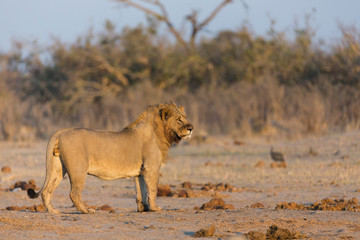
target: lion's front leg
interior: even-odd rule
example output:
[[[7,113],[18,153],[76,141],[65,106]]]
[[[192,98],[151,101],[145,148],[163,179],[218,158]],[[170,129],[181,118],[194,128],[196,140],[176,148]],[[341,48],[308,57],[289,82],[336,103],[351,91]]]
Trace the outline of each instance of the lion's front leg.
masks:
[[[144,177],[146,185],[147,191],[148,204],[146,209],[144,210],[147,211],[159,211],[162,209],[161,208],[157,206],[155,202],[157,194],[158,189],[159,173],[158,171],[153,171],[151,172],[146,172],[145,176]]]
[[[137,210],[138,212],[142,212],[146,210],[147,208],[147,194],[145,181],[143,176],[141,175],[137,177],[135,177],[136,195]]]

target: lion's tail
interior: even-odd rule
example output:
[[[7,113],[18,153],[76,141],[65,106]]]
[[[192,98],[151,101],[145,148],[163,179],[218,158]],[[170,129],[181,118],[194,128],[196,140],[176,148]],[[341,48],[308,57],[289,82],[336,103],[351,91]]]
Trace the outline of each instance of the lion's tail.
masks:
[[[45,181],[40,191],[37,192],[36,193],[34,189],[30,188],[27,191],[28,196],[31,198],[37,198],[43,191],[47,186],[49,181],[50,177],[51,170],[53,166],[53,158],[55,157],[59,157],[59,145],[58,147],[59,141],[59,135],[68,129],[62,129],[64,130],[57,131],[50,139],[47,146],[46,155],[46,174]]]

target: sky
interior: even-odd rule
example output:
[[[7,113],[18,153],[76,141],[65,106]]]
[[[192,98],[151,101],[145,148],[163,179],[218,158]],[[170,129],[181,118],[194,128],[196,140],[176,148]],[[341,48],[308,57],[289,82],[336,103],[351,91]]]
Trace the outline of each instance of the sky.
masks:
[[[55,38],[67,43],[75,42],[78,37],[87,33],[91,27],[95,33],[103,30],[105,21],[109,20],[114,23],[118,31],[127,26],[133,27],[141,23],[147,23],[144,13],[131,7],[127,7],[113,0],[0,0],[0,52],[10,51],[12,40],[37,41],[40,45],[49,46]],[[305,15],[311,14],[310,25],[316,32],[316,38],[330,42],[340,38],[339,24],[360,26],[360,0],[233,0],[233,2],[227,5],[206,28],[205,36],[215,36],[218,31],[225,30],[235,30],[240,28],[245,21],[257,35],[264,35],[269,30],[271,19],[276,22],[275,29],[290,34],[296,23],[301,27],[305,26]],[[167,10],[171,20],[177,28],[190,29],[185,20],[185,16],[194,10],[198,10],[200,21],[207,17],[211,12],[222,0],[162,0]]]

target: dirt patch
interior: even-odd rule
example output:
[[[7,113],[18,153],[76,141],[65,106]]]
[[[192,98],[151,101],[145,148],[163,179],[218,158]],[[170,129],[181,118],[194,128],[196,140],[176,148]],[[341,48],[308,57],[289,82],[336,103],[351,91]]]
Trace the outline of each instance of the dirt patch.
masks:
[[[25,181],[18,181],[12,185],[8,188],[8,191],[13,191],[14,189],[21,188],[21,190],[27,191],[29,189],[36,189],[36,184],[35,180],[32,179],[27,182]]]
[[[215,231],[216,230],[214,225],[209,226],[211,227],[201,229],[197,231],[194,235],[194,237],[200,238],[201,237],[212,237],[214,235]]]
[[[27,210],[34,212],[44,212],[45,210],[45,206],[44,208],[43,204],[39,204],[41,205],[25,206],[10,206],[6,207],[6,210],[14,211]]]
[[[289,230],[284,228],[280,228],[276,225],[275,224],[271,226],[270,226],[265,234],[261,232],[257,231],[250,231],[249,233],[245,234],[249,240],[268,240],[287,239],[302,239],[306,238],[306,236],[296,231],[293,232]]]
[[[303,210],[310,210],[331,211],[352,211],[356,212],[360,211],[360,206],[358,203],[358,199],[354,197],[354,198],[351,199],[346,201],[345,199],[334,199],[326,198],[309,206],[306,206],[302,204],[298,204],[294,202],[285,203],[287,202],[285,202],[277,204],[276,208],[275,209],[277,210],[282,209]]]
[[[234,209],[234,206],[230,204],[226,204],[224,200],[221,198],[213,198],[208,202],[203,204],[200,208],[196,207],[195,208],[195,209],[208,210],[222,209],[223,210],[230,209]]]

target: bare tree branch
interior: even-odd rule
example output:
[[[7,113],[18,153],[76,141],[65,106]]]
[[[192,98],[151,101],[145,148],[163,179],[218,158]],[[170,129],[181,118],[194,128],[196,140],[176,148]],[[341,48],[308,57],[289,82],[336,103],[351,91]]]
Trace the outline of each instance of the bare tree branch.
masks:
[[[227,4],[232,2],[232,0],[224,0],[210,15],[207,19],[205,19],[200,25],[199,23],[199,27],[200,29],[209,23],[218,13],[226,4],[227,6]]]
[[[146,13],[155,17],[160,21],[164,22],[167,26],[170,31],[175,37],[182,46],[188,51],[190,46],[193,51],[195,48],[195,40],[198,33],[205,26],[212,20],[213,20],[223,7],[232,2],[234,0],[223,0],[206,19],[202,22],[198,24],[197,17],[197,12],[193,11],[190,15],[187,16],[187,20],[191,22],[192,30],[189,43],[184,40],[179,31],[176,30],[170,20],[166,10],[163,4],[158,0],[138,0],[138,1],[153,5],[159,8],[161,13],[158,13],[135,2],[135,0],[115,0],[115,1],[124,3],[128,5],[136,8]]]
[[[224,0],[218,7],[214,9],[214,10],[202,23],[198,24],[197,23],[196,18],[197,12],[195,11],[187,18],[192,24],[192,29],[193,27],[192,33],[190,39],[190,43],[193,48],[195,48],[195,39],[198,32],[212,20],[225,5],[232,2],[232,0]]]
[[[167,25],[169,29],[178,41],[180,43],[187,49],[188,47],[187,43],[185,41],[182,37],[180,33],[175,29],[173,25],[170,21],[168,17],[168,15],[163,5],[158,1],[146,0],[142,0],[155,5],[156,5],[161,9],[162,15],[157,13],[130,0],[116,0],[116,1],[125,3],[138,9],[157,18],[158,20],[163,21]]]

